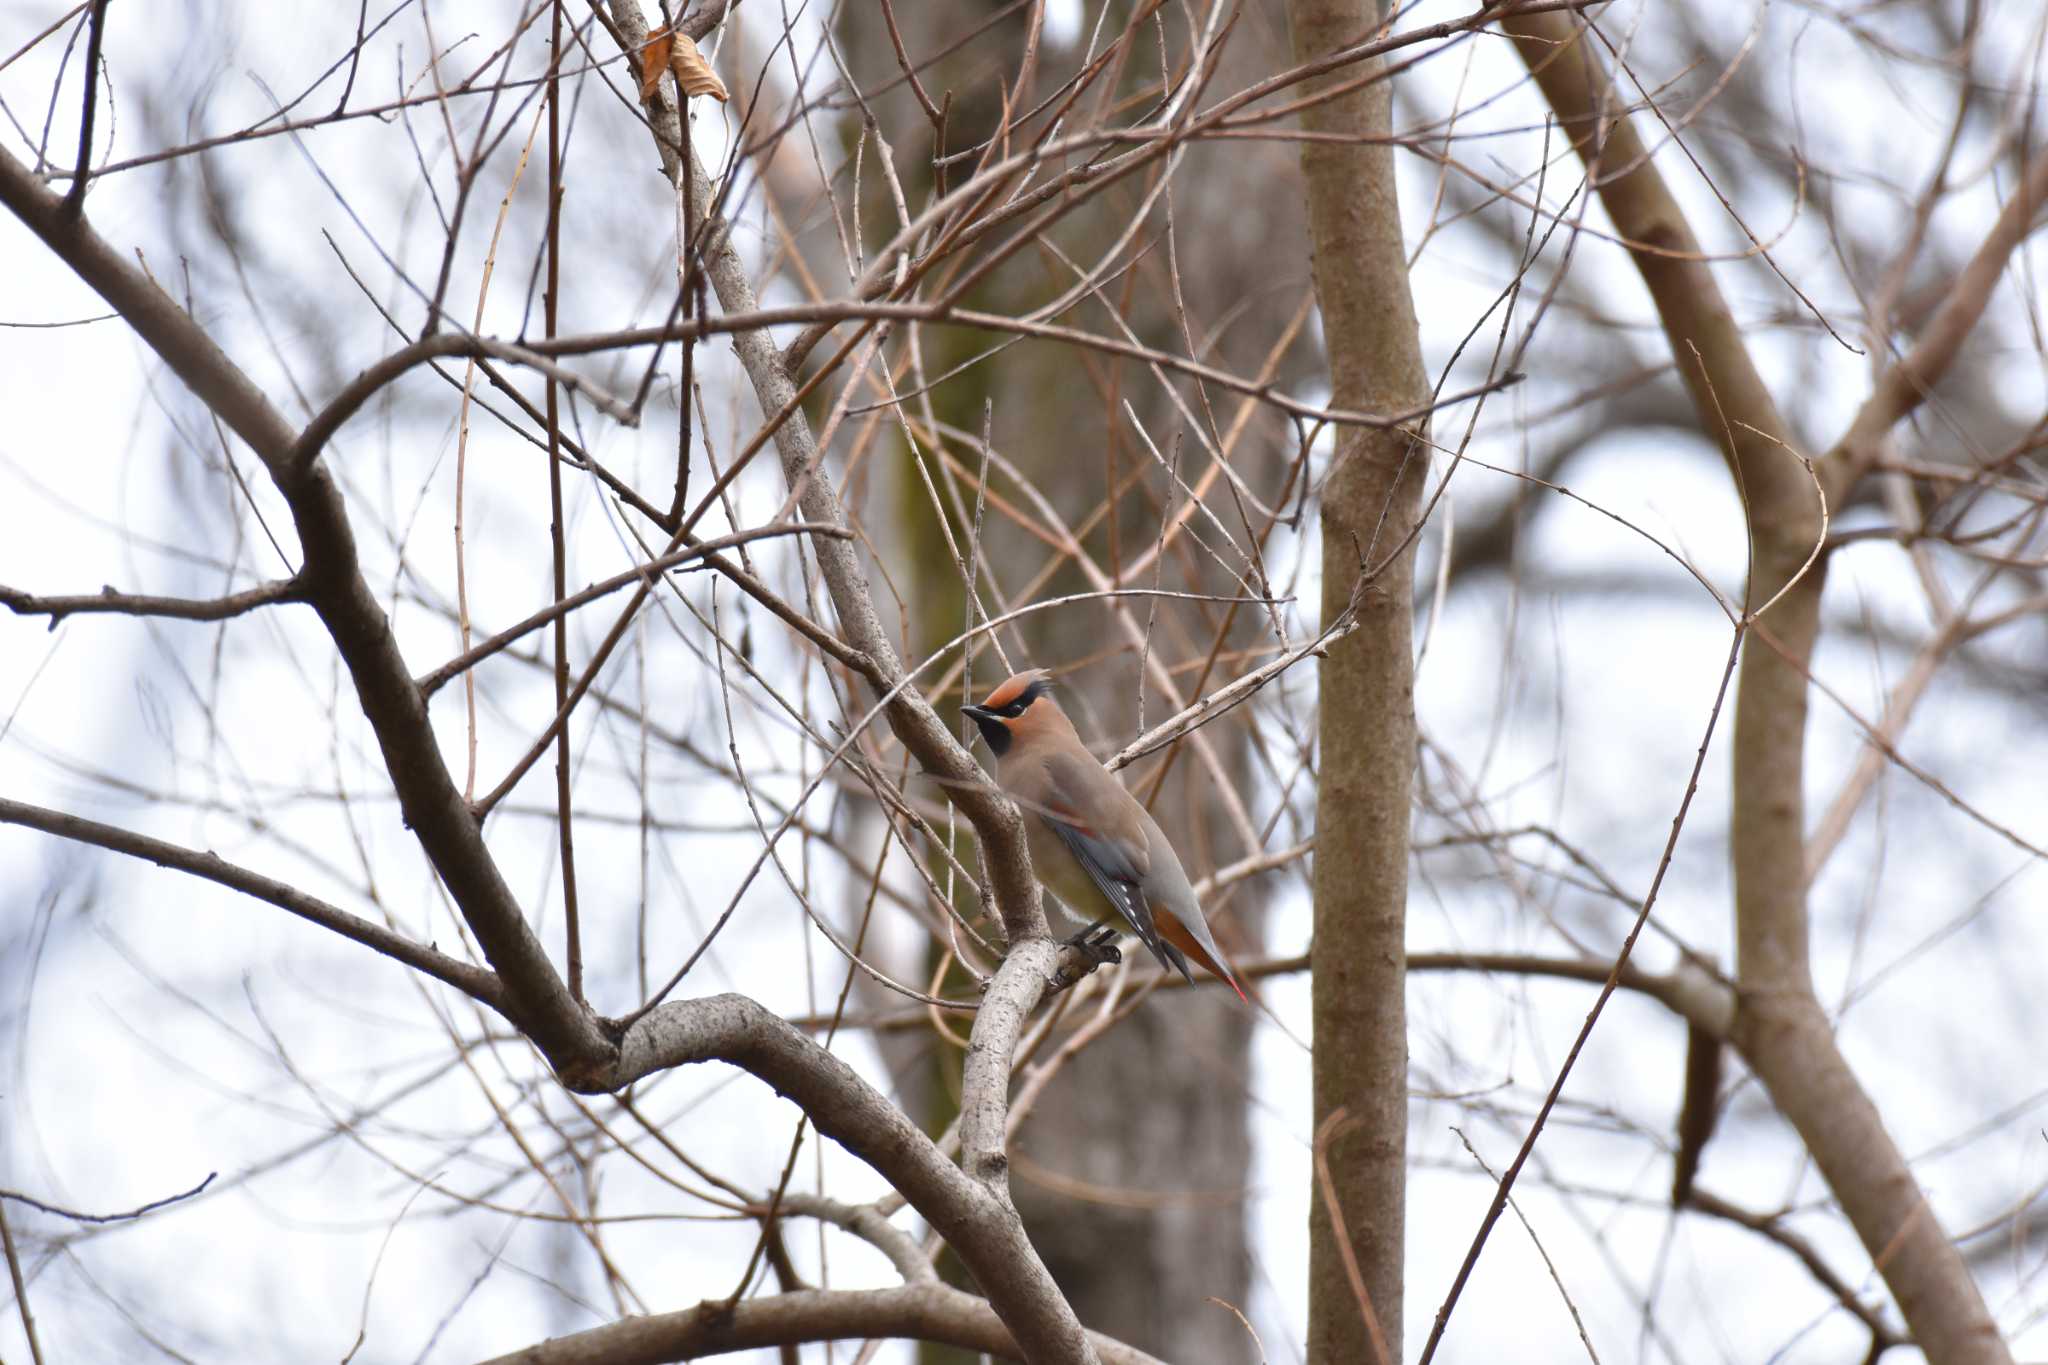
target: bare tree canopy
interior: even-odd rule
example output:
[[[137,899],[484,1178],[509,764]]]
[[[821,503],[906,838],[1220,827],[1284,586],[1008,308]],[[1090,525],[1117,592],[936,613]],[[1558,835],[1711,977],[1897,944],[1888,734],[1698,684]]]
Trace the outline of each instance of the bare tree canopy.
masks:
[[[956,4],[165,5],[14,5],[0,42],[0,1029],[1,1359],[659,1362],[730,1353],[777,1361],[2005,1360],[2042,1353],[2048,956],[2032,949],[2048,839],[2048,302],[2038,230],[2048,216],[2048,23],[2018,0],[1726,7],[1512,0],[1480,6],[972,0]],[[1032,665],[1192,878],[1223,979],[1077,940],[1034,874],[1032,802],[1006,798],[961,706]]]

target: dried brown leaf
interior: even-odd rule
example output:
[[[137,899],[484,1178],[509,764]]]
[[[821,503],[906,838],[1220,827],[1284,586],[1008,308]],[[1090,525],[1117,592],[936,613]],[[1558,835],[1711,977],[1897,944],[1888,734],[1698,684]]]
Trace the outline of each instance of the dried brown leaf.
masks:
[[[688,35],[678,33],[674,35],[673,49],[669,61],[681,88],[686,95],[695,96],[707,95],[721,102],[729,101],[728,91],[702,54],[695,43]]]
[[[662,74],[669,67],[676,36],[672,27],[665,26],[651,33],[638,52],[640,75],[639,97],[644,104],[652,98]]]

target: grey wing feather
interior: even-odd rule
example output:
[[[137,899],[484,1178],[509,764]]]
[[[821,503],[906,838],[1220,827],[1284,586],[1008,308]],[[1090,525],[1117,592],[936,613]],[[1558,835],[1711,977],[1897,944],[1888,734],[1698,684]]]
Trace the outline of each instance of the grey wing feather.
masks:
[[[1150,909],[1139,885],[1139,872],[1125,853],[1113,843],[1049,813],[1042,817],[1074,856],[1097,888],[1126,918],[1141,941],[1168,970],[1176,969],[1192,982],[1191,972],[1181,954],[1158,935]]]

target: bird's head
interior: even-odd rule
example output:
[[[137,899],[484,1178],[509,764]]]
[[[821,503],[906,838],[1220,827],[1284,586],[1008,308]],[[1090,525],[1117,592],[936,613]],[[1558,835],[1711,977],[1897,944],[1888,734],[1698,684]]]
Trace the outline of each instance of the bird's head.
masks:
[[[997,757],[1003,756],[1013,742],[1045,728],[1059,726],[1065,719],[1050,694],[1050,674],[1044,669],[1029,669],[1014,675],[993,689],[981,703],[962,707],[963,713],[974,720],[982,737]]]

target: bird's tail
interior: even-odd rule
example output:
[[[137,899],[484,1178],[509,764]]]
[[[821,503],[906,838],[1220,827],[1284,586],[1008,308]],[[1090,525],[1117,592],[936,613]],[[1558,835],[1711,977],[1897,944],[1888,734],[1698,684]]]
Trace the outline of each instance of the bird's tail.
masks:
[[[1249,1003],[1245,993],[1228,967],[1221,961],[1219,956],[1210,952],[1171,914],[1162,914],[1155,917],[1156,927],[1160,937],[1230,986],[1242,1002]]]

